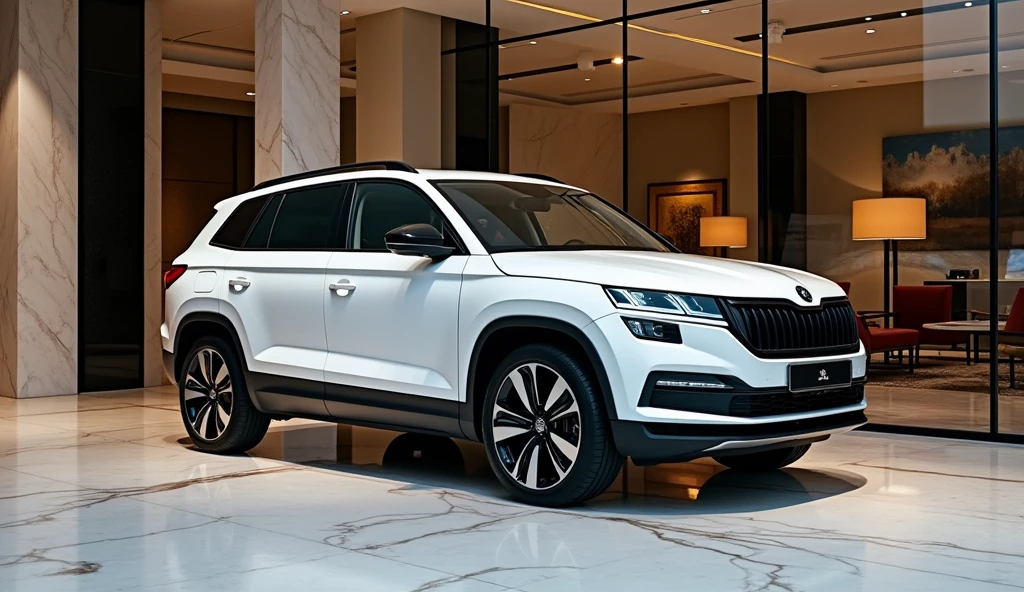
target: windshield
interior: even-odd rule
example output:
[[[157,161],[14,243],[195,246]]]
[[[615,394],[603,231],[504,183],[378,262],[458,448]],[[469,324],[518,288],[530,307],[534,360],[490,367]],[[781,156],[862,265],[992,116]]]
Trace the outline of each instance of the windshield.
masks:
[[[537,250],[565,250],[606,249],[669,252],[669,248],[651,232],[593,194],[565,188],[531,183],[488,181],[440,181],[435,184],[447,195],[490,252]]]

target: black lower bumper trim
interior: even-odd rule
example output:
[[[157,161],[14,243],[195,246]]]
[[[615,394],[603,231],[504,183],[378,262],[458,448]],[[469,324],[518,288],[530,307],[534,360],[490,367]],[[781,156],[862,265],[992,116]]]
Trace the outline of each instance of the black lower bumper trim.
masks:
[[[756,452],[828,439],[828,435],[817,435],[821,432],[855,427],[868,422],[862,410],[813,418],[757,424],[743,424],[721,425],[612,421],[613,438],[620,453],[633,459],[635,464],[646,465],[668,462],[682,462],[711,455],[709,450],[726,442],[751,441],[751,447],[722,451],[721,455]],[[774,442],[758,446],[755,441],[776,438],[786,438],[781,442]]]

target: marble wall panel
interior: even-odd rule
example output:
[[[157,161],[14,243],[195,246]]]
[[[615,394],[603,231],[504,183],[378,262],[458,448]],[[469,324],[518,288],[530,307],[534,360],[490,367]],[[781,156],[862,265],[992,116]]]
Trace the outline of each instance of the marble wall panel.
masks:
[[[17,92],[17,245],[16,364],[16,396],[25,397],[73,393],[77,392],[78,202],[78,0],[19,0],[17,24],[18,53]],[[8,358],[0,366],[13,367]]]
[[[162,36],[160,0],[146,0],[144,30],[145,39],[144,74],[145,149],[144,160],[144,303],[143,382],[145,386],[161,385],[163,381],[162,348],[160,333],[163,311],[161,211],[162,207]]]
[[[509,110],[509,172],[514,173],[536,173],[549,175],[569,184],[581,186],[620,206],[622,201],[622,121],[619,115],[583,112],[577,110],[518,104],[512,104]]]
[[[339,84],[340,27],[337,0],[256,0],[256,182],[284,175],[340,164],[340,89]]]

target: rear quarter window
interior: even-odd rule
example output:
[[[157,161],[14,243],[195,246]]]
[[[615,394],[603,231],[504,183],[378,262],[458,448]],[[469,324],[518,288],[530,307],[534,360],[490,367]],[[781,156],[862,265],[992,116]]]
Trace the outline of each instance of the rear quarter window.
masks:
[[[254,222],[263,209],[269,196],[261,196],[244,201],[239,204],[210,241],[210,245],[232,248],[240,248]]]

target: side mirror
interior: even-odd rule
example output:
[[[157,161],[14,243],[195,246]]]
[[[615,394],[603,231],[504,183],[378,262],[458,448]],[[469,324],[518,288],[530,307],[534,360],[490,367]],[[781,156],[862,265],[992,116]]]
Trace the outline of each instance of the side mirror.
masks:
[[[385,236],[385,242],[388,249],[395,254],[404,255],[426,257],[433,259],[440,259],[450,256],[455,249],[444,244],[444,238],[432,225],[419,223],[403,226],[389,231]]]

